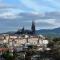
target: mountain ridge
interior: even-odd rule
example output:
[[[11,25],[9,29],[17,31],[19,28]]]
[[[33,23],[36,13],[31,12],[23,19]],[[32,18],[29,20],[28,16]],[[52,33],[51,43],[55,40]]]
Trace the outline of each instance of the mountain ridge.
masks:
[[[60,26],[59,28],[49,29],[45,29],[37,30],[36,32],[37,34],[41,34],[45,36],[54,37],[60,37]]]
[[[37,35],[42,34],[43,36],[54,37],[60,37],[60,26],[59,28],[49,29],[44,29],[36,30],[36,33]],[[0,34],[11,34],[12,35],[16,33],[18,31],[7,31],[9,32],[1,33]]]

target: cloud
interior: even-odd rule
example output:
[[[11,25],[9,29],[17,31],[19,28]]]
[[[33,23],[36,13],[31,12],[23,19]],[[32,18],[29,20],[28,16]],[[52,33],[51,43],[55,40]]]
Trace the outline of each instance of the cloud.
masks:
[[[4,31],[4,29],[7,30],[11,30],[9,29],[13,30],[17,28],[19,25],[21,27],[26,26],[24,27],[30,29],[32,20],[34,20],[36,24],[36,29],[40,29],[44,28],[48,29],[47,28],[49,29],[57,27],[60,27],[60,11],[59,13],[60,9],[60,1],[58,0],[0,0],[0,29],[1,27]]]
[[[37,13],[43,12],[47,12],[56,11],[60,11],[60,6],[59,8],[60,4],[60,1],[58,0],[0,0],[0,9],[8,9],[12,8],[12,10],[15,9],[13,10],[17,9],[18,10],[18,9],[25,12],[39,12]],[[19,11],[19,12],[20,12],[21,11]],[[18,12],[18,11],[17,11],[17,12]]]
[[[0,0],[0,9],[7,8],[18,8],[19,6],[19,4],[17,2],[18,0],[17,1],[15,0],[12,1],[8,0],[10,1],[6,0]],[[16,4],[15,2],[16,1]]]
[[[38,29],[39,28],[39,29],[46,28],[46,29],[52,29],[52,28],[55,28],[60,26],[60,23],[59,20],[57,19],[58,16],[57,17],[55,13],[51,16],[50,13],[48,13],[49,14],[49,19],[48,16],[46,16],[46,14],[43,14],[41,15],[41,14],[35,14],[35,13],[19,13],[19,14],[10,13],[8,12],[8,13],[3,13],[3,14],[0,14],[0,21],[1,23],[0,24],[3,24],[3,25],[0,25],[0,28],[2,26],[7,28],[10,27],[12,29],[11,27],[14,27],[13,30],[16,27],[20,26],[20,27],[23,27],[24,26],[25,28],[28,28],[29,27],[29,30],[31,28],[31,24],[33,19],[34,20],[36,24],[36,29]],[[54,18],[51,17],[54,16]],[[3,17],[5,17],[4,19]],[[59,15],[59,14],[58,15]],[[7,17],[7,18],[6,18]],[[40,28],[39,27],[40,27]]]
[[[35,20],[36,23],[44,22],[48,23],[53,24],[55,23],[55,19],[42,19],[38,20]]]
[[[49,9],[51,10],[53,8],[50,9],[50,7],[40,4],[40,5],[35,2],[36,1],[31,0],[27,0],[23,1],[25,0],[20,0],[22,4],[24,4],[27,8],[31,8],[32,9],[36,12],[45,11],[43,10]],[[39,2],[39,1],[38,0],[38,2]]]
[[[6,8],[10,9],[9,8],[17,9],[27,12],[27,11],[30,12],[39,12],[37,13],[43,12],[47,12],[56,11],[60,11],[60,1],[58,0],[0,0],[0,9],[8,9]]]
[[[5,12],[0,14],[0,18],[9,19],[13,19],[17,18],[17,15],[11,12]]]

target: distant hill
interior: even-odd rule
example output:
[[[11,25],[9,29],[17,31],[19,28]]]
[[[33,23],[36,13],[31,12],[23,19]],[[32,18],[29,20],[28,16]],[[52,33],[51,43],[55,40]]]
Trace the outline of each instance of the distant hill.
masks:
[[[36,34],[41,34],[45,36],[53,38],[54,37],[60,37],[60,26],[59,28],[51,29],[46,29],[36,30]],[[12,32],[0,33],[3,34],[8,34],[13,35],[17,32],[15,31],[10,31]],[[29,31],[28,30],[28,32],[29,32]]]
[[[52,37],[60,37],[60,26],[59,28],[51,29],[44,29],[38,30],[37,29],[36,34],[41,34],[45,36]]]

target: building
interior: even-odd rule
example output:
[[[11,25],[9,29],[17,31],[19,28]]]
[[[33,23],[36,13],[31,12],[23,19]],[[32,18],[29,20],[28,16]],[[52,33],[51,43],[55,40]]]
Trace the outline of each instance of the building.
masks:
[[[31,30],[25,30],[24,27],[22,29],[18,29],[18,31],[14,34],[20,34],[18,35],[23,34],[28,34],[33,35],[31,34],[35,35],[35,23],[36,22],[32,21]]]

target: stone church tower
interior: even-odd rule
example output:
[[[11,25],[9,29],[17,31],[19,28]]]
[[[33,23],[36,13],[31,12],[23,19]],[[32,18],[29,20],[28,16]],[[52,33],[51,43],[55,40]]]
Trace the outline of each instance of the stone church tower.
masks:
[[[32,23],[31,29],[33,34],[35,34],[35,22],[33,20]]]

